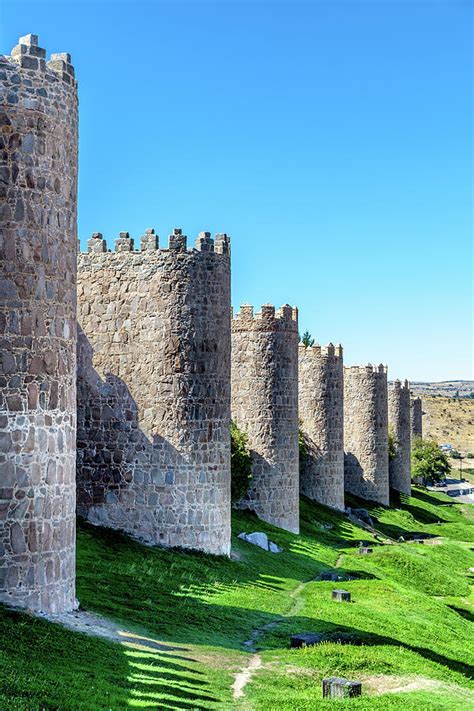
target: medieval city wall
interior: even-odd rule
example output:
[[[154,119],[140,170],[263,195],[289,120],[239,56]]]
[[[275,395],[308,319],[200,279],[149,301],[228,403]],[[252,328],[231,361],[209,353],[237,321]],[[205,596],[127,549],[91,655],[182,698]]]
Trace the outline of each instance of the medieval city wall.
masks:
[[[326,347],[318,346],[306,347],[300,343],[299,348],[299,380],[298,393],[300,425],[304,436],[306,455],[300,463],[300,491],[313,500],[336,509],[344,510],[344,464],[343,421],[343,358],[342,347],[330,344]]]
[[[108,252],[99,232],[88,241],[88,254],[80,254],[78,264],[78,451],[77,456],[78,512],[92,522],[123,530],[149,543],[198,549],[219,554],[229,554],[230,544],[230,248],[227,235],[217,235],[215,242],[208,233],[200,233],[194,250],[187,250],[187,238],[177,228],[169,238],[168,249],[159,248],[159,237],[150,228],[141,239],[140,251],[134,251],[134,242],[127,233],[121,233],[113,252]]]
[[[10,56],[0,57],[0,219],[2,227],[0,252],[0,601],[47,612],[71,610],[75,605],[75,460],[76,438],[76,222],[78,121],[77,88],[69,54],[53,54],[48,62],[35,34],[22,37]]]
[[[272,305],[264,305],[259,313],[254,315],[252,306],[244,305],[232,320],[232,418],[241,429],[247,433],[253,463],[251,479],[247,495],[241,503],[242,507],[251,509],[262,519],[272,524],[293,532],[299,532],[298,394],[298,330],[297,311],[286,304],[277,313]]]
[[[384,366],[368,366],[353,366],[344,368],[344,413],[345,487],[346,491],[365,499],[389,505],[388,432],[387,372]]]

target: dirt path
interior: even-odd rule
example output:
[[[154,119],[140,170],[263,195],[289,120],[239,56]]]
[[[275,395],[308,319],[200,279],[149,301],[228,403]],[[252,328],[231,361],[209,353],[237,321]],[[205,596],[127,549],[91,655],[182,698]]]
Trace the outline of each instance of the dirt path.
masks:
[[[304,600],[299,596],[306,585],[315,579],[301,583],[289,593],[289,598],[292,604],[287,612],[280,618],[253,630],[251,637],[242,644],[247,648],[249,652],[254,652],[244,667],[235,675],[235,679],[232,685],[233,698],[237,699],[245,696],[245,687],[250,681],[253,675],[262,665],[262,661],[260,656],[257,652],[255,645],[258,639],[268,631],[276,627],[287,618],[298,614],[302,609],[304,605]]]

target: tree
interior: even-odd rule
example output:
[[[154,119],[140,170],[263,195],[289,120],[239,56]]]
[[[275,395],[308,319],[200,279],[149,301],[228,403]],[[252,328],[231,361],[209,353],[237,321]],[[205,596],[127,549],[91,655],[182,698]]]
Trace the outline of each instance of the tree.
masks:
[[[301,341],[305,347],[309,347],[313,346],[315,341],[308,330],[306,330],[303,335],[301,339]]]
[[[451,466],[445,453],[440,450],[438,444],[433,440],[417,438],[413,441],[411,459],[412,467],[412,478],[419,477],[423,480],[424,484],[433,484],[444,480],[451,470]]]
[[[252,476],[252,462],[250,453],[248,449],[248,437],[246,433],[242,432],[233,421],[231,424],[231,498],[233,502],[238,501],[246,495],[249,483]]]

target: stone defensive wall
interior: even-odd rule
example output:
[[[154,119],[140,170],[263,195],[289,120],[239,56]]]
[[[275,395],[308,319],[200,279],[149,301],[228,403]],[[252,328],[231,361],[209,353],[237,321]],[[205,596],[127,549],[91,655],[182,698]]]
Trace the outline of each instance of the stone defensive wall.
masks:
[[[254,314],[252,305],[243,305],[232,320],[232,418],[241,429],[247,433],[253,463],[251,479],[247,495],[240,505],[253,511],[265,521],[292,532],[299,533],[299,467],[298,426],[298,325],[297,310],[285,304],[276,312],[274,306],[264,305],[259,313]]]
[[[422,418],[423,413],[422,408],[422,399],[419,397],[410,398],[410,407],[411,439],[412,441],[417,438],[422,438],[423,435]]]
[[[389,463],[390,487],[407,495],[411,495],[411,432],[410,409],[410,391],[407,379],[403,385],[397,379],[388,390],[388,409],[389,427],[393,434],[395,446],[395,457]]]
[[[388,436],[388,413],[387,368],[382,365],[376,365],[344,367],[344,450],[345,490],[362,498],[388,505],[389,501]]]
[[[331,344],[325,347],[318,346],[306,347],[300,342],[299,347],[299,418],[306,448],[307,455],[300,463],[300,489],[303,494],[315,501],[339,510],[344,511],[344,481],[343,404],[343,351],[340,345],[335,347]]]
[[[77,462],[78,512],[92,522],[125,531],[147,543],[198,549],[217,554],[228,554],[230,550],[230,244],[226,234],[218,234],[214,241],[208,232],[200,233],[193,250],[187,250],[187,239],[180,229],[173,230],[166,249],[160,248],[158,235],[151,228],[140,238],[140,251],[134,250],[134,241],[126,232],[120,234],[112,253],[99,232],[88,241],[88,252],[78,255],[78,443]]]
[[[36,35],[20,37],[10,56],[0,56],[0,218],[2,229],[0,250],[0,601],[52,613],[74,609],[75,603],[75,461],[76,439],[76,223],[78,119],[77,86],[69,54],[52,54],[48,62]]]

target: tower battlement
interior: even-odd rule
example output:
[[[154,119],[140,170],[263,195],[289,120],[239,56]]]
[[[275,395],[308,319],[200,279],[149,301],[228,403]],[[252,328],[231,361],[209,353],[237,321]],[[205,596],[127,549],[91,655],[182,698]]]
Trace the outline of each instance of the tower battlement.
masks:
[[[247,304],[241,304],[239,313],[233,314],[232,323],[232,328],[235,332],[243,330],[266,331],[288,331],[297,332],[298,328],[298,309],[287,304],[282,305],[279,310],[270,304],[265,304],[260,307],[260,311],[254,313],[254,306]]]
[[[49,75],[50,81],[53,75],[56,80],[60,79],[67,85],[69,85],[74,91],[77,87],[74,68],[71,61],[71,55],[68,53],[52,53],[49,60],[46,59],[46,51],[38,45],[38,36],[33,34],[28,34],[19,38],[18,43],[11,51],[11,55],[3,55],[1,59],[5,62],[10,62],[12,66],[19,68],[26,71],[22,73],[27,81],[36,74],[36,80],[40,74]],[[41,93],[35,92],[37,96],[42,97]],[[32,92],[31,98],[35,96]]]
[[[129,232],[120,232],[115,241],[114,253],[130,253],[134,254],[156,252],[175,252],[182,253],[205,252],[226,255],[230,255],[230,237],[225,233],[217,233],[213,239],[210,232],[200,232],[197,238],[193,249],[188,249],[187,242],[187,237],[180,228],[174,228],[168,239],[168,248],[160,247],[160,238],[153,228],[147,228],[140,238],[140,250],[135,250],[135,240],[131,237]],[[107,243],[101,232],[94,232],[87,243],[87,254],[114,254],[107,247]]]
[[[312,346],[306,346],[300,342],[298,347],[300,357],[314,358],[325,357],[332,357],[342,359],[343,357],[343,349],[341,343],[335,346],[331,343],[324,346],[316,343]]]
[[[364,374],[377,373],[383,375],[387,375],[388,370],[388,366],[383,364],[375,365],[370,363],[366,365],[360,365],[344,366],[344,372],[350,375],[351,373],[356,374],[358,373],[362,375]]]

